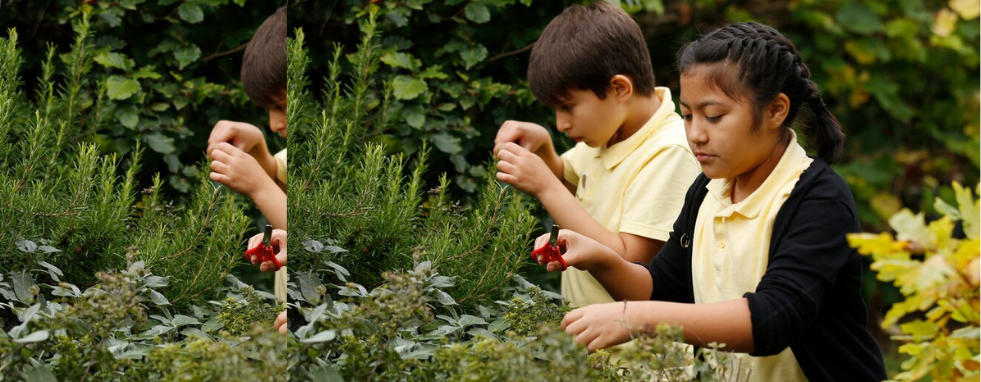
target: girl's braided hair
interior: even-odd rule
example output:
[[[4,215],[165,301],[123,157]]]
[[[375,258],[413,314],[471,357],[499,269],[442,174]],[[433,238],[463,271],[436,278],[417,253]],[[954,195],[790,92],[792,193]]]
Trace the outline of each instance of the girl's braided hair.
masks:
[[[685,45],[678,53],[678,67],[682,75],[697,67],[707,66],[708,79],[730,97],[750,101],[754,108],[757,126],[764,106],[770,103],[782,92],[790,99],[790,107],[783,127],[791,126],[802,104],[808,104],[816,118],[814,137],[820,159],[833,164],[840,156],[844,143],[844,135],[837,120],[824,103],[807,67],[801,60],[799,53],[791,41],[772,27],[754,22],[731,24],[713,31]]]

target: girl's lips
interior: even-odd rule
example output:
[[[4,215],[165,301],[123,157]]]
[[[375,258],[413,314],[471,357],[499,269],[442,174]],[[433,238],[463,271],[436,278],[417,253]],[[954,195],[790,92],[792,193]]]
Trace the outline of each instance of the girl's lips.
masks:
[[[700,162],[704,162],[712,159],[715,156],[702,153],[696,153],[695,155],[697,160]]]

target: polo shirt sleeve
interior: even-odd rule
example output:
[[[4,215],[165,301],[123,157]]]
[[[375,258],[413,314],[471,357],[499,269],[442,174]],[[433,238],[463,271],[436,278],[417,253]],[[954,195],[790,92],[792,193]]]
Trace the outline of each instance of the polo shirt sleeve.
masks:
[[[799,337],[817,315],[825,294],[830,293],[840,273],[850,259],[859,255],[848,244],[846,235],[858,231],[856,214],[841,197],[817,196],[806,195],[787,226],[783,235],[770,239],[780,241],[770,255],[768,267],[755,292],[745,294],[749,304],[755,349],[754,356],[765,356],[779,353]],[[819,184],[809,191],[831,188],[835,185]]]
[[[287,176],[287,149],[283,149],[283,150],[275,154],[274,157],[276,163],[277,169],[276,175],[278,180],[284,184],[286,184]]]
[[[628,185],[624,194],[623,213],[619,231],[660,241],[667,241],[674,222],[684,204],[686,192],[700,172],[700,167],[688,149],[677,145],[669,145],[656,152]]]
[[[561,155],[561,157],[563,164],[563,177],[565,181],[574,186],[578,185],[581,172],[582,172],[582,163],[581,156],[583,150],[579,148],[582,143],[578,144]]]

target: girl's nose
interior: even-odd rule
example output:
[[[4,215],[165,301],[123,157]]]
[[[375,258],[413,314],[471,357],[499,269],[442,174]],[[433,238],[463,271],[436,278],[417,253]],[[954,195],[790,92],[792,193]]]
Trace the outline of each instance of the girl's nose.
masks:
[[[708,141],[708,137],[704,129],[701,128],[699,123],[693,119],[686,127],[686,133],[688,141],[694,144],[702,144]]]

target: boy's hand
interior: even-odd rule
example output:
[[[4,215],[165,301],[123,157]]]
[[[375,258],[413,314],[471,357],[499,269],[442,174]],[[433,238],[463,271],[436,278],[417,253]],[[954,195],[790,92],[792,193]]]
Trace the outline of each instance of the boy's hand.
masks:
[[[224,185],[241,194],[253,199],[253,194],[264,187],[278,187],[267,174],[255,158],[228,143],[222,142],[215,145],[209,156],[212,160],[211,167],[210,179]]]
[[[608,261],[619,260],[619,255],[611,249],[592,239],[570,230],[562,229],[559,233],[557,240],[561,255],[566,262],[568,266],[587,271],[604,265]],[[546,265],[548,272],[562,271],[562,264],[556,261],[545,263],[543,258],[535,259],[542,265]],[[547,233],[536,238],[534,248],[539,248],[548,244],[550,234]]]
[[[623,302],[614,302],[612,303],[596,304],[573,310],[565,315],[561,323],[562,329],[575,338],[575,342],[586,346],[590,352],[627,342],[630,338],[630,325],[640,325],[642,320],[638,319],[632,322],[627,304]]]
[[[288,327],[287,323],[288,321],[288,316],[287,311],[282,311],[277,317],[274,324],[275,329],[280,333],[285,336],[287,333]]]
[[[220,120],[213,128],[208,140],[208,147],[206,152],[209,156],[219,143],[229,143],[240,150],[244,152],[252,154],[252,150],[256,148],[266,148],[265,139],[261,131],[258,127],[247,123],[224,120]]]
[[[496,155],[498,159],[496,179],[513,186],[521,191],[540,199],[540,194],[551,187],[564,187],[541,157],[514,143],[509,142],[502,144]]]
[[[552,143],[551,138],[547,130],[543,127],[534,123],[510,120],[503,123],[498,132],[494,141],[495,145],[493,151],[495,157],[505,144],[510,143],[516,143],[530,152],[540,155],[539,150],[545,148],[552,148]]]
[[[270,241],[276,258],[279,262],[281,266],[286,266],[287,262],[287,231],[274,228]],[[262,272],[270,272],[276,270],[275,264],[271,261],[259,263],[260,258],[254,254],[249,260],[255,265],[259,265]],[[248,249],[254,248],[262,242],[263,234],[259,233],[248,240]]]

